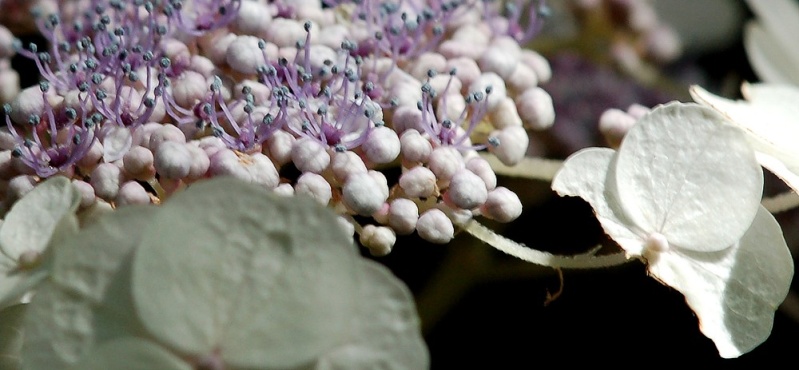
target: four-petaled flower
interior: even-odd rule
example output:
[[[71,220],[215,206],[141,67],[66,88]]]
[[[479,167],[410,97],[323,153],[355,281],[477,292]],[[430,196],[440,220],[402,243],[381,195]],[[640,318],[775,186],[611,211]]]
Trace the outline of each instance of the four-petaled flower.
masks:
[[[760,204],[763,182],[762,172],[753,151],[741,130],[724,122],[724,118],[711,110],[694,104],[673,103],[655,109],[630,130],[618,151],[602,148],[591,148],[580,151],[569,157],[553,181],[552,188],[561,195],[582,197],[591,204],[605,232],[619,244],[631,258],[640,258],[646,261],[649,273],[663,283],[680,291],[699,319],[702,332],[713,340],[722,357],[736,357],[751,350],[767,338],[772,328],[774,312],[788,292],[793,272],[792,259],[777,222]]]

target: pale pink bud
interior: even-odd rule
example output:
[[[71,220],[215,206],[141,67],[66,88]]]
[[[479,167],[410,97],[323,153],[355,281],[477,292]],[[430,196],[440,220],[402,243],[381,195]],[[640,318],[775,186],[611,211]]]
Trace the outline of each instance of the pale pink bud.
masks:
[[[477,207],[486,201],[488,193],[486,186],[483,180],[475,174],[466,169],[462,169],[455,174],[450,181],[449,187],[444,195],[444,200],[458,208],[469,210]]]
[[[520,126],[512,126],[504,129],[492,132],[490,136],[488,148],[490,152],[494,154],[504,165],[512,166],[520,162],[525,156],[529,142],[529,138],[524,128]]]
[[[116,205],[120,206],[136,204],[149,204],[151,200],[150,196],[144,188],[137,182],[133,181],[129,181],[122,185],[116,198]]]
[[[520,216],[523,208],[519,197],[513,192],[504,187],[498,187],[489,193],[486,202],[480,208],[482,215],[488,218],[504,223],[511,222]]]
[[[79,208],[83,209],[87,208],[93,205],[96,201],[96,197],[94,188],[88,183],[84,181],[80,180],[72,180],[72,184],[79,194],[81,198]]]
[[[426,80],[428,76],[428,71],[432,70],[436,72],[442,71],[446,68],[447,59],[440,54],[432,52],[426,52],[413,59],[413,61],[408,72],[414,77],[420,80]]]
[[[295,141],[292,146],[291,153],[291,158],[296,167],[303,172],[311,172],[319,174],[323,172],[328,166],[330,162],[330,156],[324,146],[316,140],[305,137]]]
[[[345,182],[350,175],[356,173],[367,173],[367,169],[361,158],[355,153],[351,151],[345,151],[343,152],[334,152],[332,156],[331,165],[331,169],[336,180],[341,183]]]
[[[174,142],[170,141],[166,141],[160,144],[154,155],[154,166],[159,175],[164,178],[171,179],[181,179],[187,176],[190,170],[192,159],[192,154],[185,143]]]
[[[406,131],[411,129],[419,131],[424,129],[422,127],[422,113],[417,109],[415,105],[400,105],[395,110],[391,118],[391,123],[395,131],[396,132],[401,135]]]
[[[496,109],[489,113],[489,118],[492,124],[495,128],[500,129],[511,126],[522,126],[522,120],[517,112],[516,105],[513,99],[507,96],[497,107]]]
[[[427,168],[422,166],[416,166],[401,175],[399,179],[399,185],[406,195],[413,198],[423,198],[433,196],[436,190],[436,177],[434,173]]]
[[[371,130],[366,140],[361,147],[366,157],[371,163],[378,164],[382,164],[389,163],[396,159],[400,152],[401,145],[400,140],[395,132],[389,128],[384,126],[379,126]]]
[[[155,153],[158,149],[158,147],[164,142],[186,143],[186,139],[185,135],[178,127],[168,124],[160,127],[152,132],[147,145],[141,145],[146,147]]]
[[[257,67],[265,63],[262,52],[258,45],[259,41],[257,37],[245,35],[237,37],[231,42],[226,51],[226,55],[225,59],[228,65],[234,70],[242,74],[251,75],[255,74]]]
[[[479,78],[482,73],[474,59],[463,57],[459,57],[457,58],[449,59],[446,66],[445,71],[449,71],[455,68],[455,75],[462,83],[461,89],[464,86],[470,86],[473,82]]]
[[[497,183],[497,179],[496,175],[494,171],[486,160],[481,157],[477,156],[469,159],[466,163],[466,169],[472,172],[482,179],[486,187],[489,191],[495,188]]]
[[[410,129],[403,133],[400,139],[402,156],[405,163],[409,168],[413,164],[426,163],[432,151],[432,144],[415,129]]]
[[[485,94],[488,87],[491,87],[491,93],[485,95],[486,102],[489,111],[493,111],[505,98],[507,93],[504,81],[500,76],[493,72],[485,72],[469,86],[469,92],[482,92]]]
[[[381,187],[374,178],[367,173],[353,174],[348,177],[342,189],[342,198],[345,205],[351,210],[357,214],[363,216],[369,216],[378,211],[386,201],[387,197],[385,196]]]
[[[419,215],[418,206],[411,200],[403,198],[399,198],[391,201],[388,213],[388,224],[398,235],[406,235],[410,234],[415,230]]]
[[[327,205],[332,197],[332,190],[330,184],[320,175],[310,172],[306,172],[299,177],[294,187],[295,194],[299,195],[301,194],[310,197],[323,205]]]
[[[117,197],[122,179],[122,174],[120,169],[117,165],[110,163],[102,163],[97,166],[91,174],[90,179],[91,177],[90,183],[95,190],[95,194],[99,197],[107,201],[112,201]]]
[[[459,170],[465,167],[464,160],[461,153],[456,149],[452,147],[438,147],[433,150],[429,157],[428,164],[429,168],[439,180],[447,181]]]
[[[369,225],[365,225],[360,233],[359,240],[362,245],[367,248],[373,256],[384,256],[390,253],[396,241],[396,236],[390,228],[382,226]]]
[[[454,227],[451,220],[447,217],[443,211],[435,208],[428,210],[421,215],[418,220],[416,226],[416,231],[421,238],[432,243],[443,244],[447,243],[454,238]]]
[[[155,174],[154,160],[152,152],[148,149],[140,146],[134,146],[123,156],[123,165],[126,172],[133,178],[141,180],[147,180],[153,178]]]
[[[280,166],[292,160],[292,150],[294,143],[296,140],[294,136],[283,130],[277,130],[267,139],[265,149],[268,150],[268,155],[276,164]]]
[[[172,97],[179,106],[186,108],[192,108],[196,103],[204,98],[208,88],[206,85],[206,77],[199,73],[191,70],[186,70],[176,78],[172,78]]]
[[[546,83],[551,79],[552,75],[551,67],[548,61],[540,54],[532,50],[527,49],[523,49],[520,56],[521,62],[525,64],[534,71],[539,83]]]
[[[525,126],[537,130],[542,130],[550,127],[554,124],[555,114],[552,98],[548,93],[539,87],[535,87],[527,90],[516,98],[516,103],[517,111]]]
[[[603,135],[608,145],[612,148],[618,148],[627,132],[634,126],[637,120],[631,115],[619,109],[612,108],[607,110],[600,116],[599,123],[599,130]]]

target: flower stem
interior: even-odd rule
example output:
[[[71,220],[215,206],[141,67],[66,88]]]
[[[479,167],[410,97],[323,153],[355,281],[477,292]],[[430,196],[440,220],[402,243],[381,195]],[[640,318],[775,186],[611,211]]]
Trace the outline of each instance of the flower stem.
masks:
[[[503,164],[492,154],[481,153],[482,158],[486,159],[496,174],[504,176],[540,180],[547,181],[551,181],[554,176],[562,166],[563,162],[559,160],[548,159],[533,157],[526,157],[519,163],[511,167]]]
[[[495,233],[477,221],[472,219],[459,226],[471,235],[485,243],[505,253],[531,263],[554,268],[583,269],[589,269],[610,267],[620,265],[632,261],[623,252],[614,254],[597,256],[592,253],[570,256],[561,256],[529,248]]]
[[[761,203],[769,212],[773,213],[777,213],[786,211],[795,208],[799,206],[799,194],[793,192],[793,191],[789,191],[769,198],[764,198]]]

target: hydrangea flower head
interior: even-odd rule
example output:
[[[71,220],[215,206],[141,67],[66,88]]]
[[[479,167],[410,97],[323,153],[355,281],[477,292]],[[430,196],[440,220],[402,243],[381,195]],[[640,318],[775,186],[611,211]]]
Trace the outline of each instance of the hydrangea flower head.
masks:
[[[722,357],[736,357],[751,350],[767,338],[771,330],[774,311],[787,294],[793,272],[793,263],[779,226],[771,215],[759,205],[763,182],[762,171],[743,133],[739,129],[725,123],[723,117],[708,109],[695,105],[673,103],[655,109],[630,130],[618,151],[600,148],[590,148],[576,153],[568,159],[553,181],[553,189],[562,195],[580,196],[591,204],[605,232],[625,250],[628,256],[645,260],[650,274],[663,283],[680,291],[699,318],[702,332],[714,341]]]

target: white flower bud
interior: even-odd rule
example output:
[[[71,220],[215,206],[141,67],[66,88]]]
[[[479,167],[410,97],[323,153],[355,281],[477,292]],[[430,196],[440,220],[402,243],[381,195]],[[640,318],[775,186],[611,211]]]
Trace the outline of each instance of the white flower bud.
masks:
[[[599,120],[599,130],[603,135],[608,145],[612,148],[618,148],[627,132],[634,126],[637,120],[631,115],[619,109],[611,108],[602,113]]]
[[[416,226],[416,231],[421,238],[432,243],[443,244],[447,243],[454,238],[454,227],[450,219],[446,216],[444,212],[438,209],[434,208],[428,210],[421,215],[418,220]]]
[[[428,76],[427,74],[430,69],[436,72],[440,72],[444,70],[446,66],[447,60],[445,57],[440,54],[433,52],[426,52],[413,59],[413,61],[409,69],[406,69],[412,76],[422,81],[426,80]]]
[[[227,47],[238,37],[226,28],[222,27],[208,32],[196,39],[204,55],[215,64],[219,65],[224,63],[226,58]]]
[[[388,215],[388,224],[398,235],[406,235],[410,234],[415,230],[419,215],[418,206],[411,200],[403,198],[399,198],[392,201],[390,204]]]
[[[366,140],[361,146],[366,158],[371,162],[375,164],[383,164],[392,162],[396,159],[400,152],[400,141],[396,133],[388,127],[382,126],[373,128],[368,135]]]
[[[548,93],[539,87],[535,87],[527,90],[516,98],[517,111],[523,122],[528,127],[537,130],[542,130],[550,127],[554,124],[555,114],[552,98]]]
[[[99,140],[95,140],[87,153],[79,160],[76,163],[80,168],[89,170],[93,170],[98,163],[102,159],[104,151],[103,147]]]
[[[151,200],[150,196],[144,188],[138,183],[134,181],[129,181],[121,186],[115,202],[117,206],[121,206],[135,204],[149,204]]]
[[[436,177],[434,173],[427,168],[422,166],[416,166],[401,175],[399,179],[399,185],[408,197],[415,198],[423,198],[433,196],[436,190]]]
[[[363,227],[359,237],[360,244],[369,249],[370,253],[374,256],[384,256],[390,253],[396,241],[396,236],[390,228],[382,226],[376,226],[370,224]]]
[[[281,166],[291,161],[291,156],[293,144],[296,140],[294,136],[287,132],[282,130],[277,130],[267,139],[265,149],[268,152],[266,153],[277,165]]]
[[[248,36],[238,36],[230,43],[226,51],[226,55],[225,59],[228,65],[234,70],[242,74],[251,75],[255,74],[257,67],[265,63],[262,52],[258,45],[260,38]]]
[[[12,101],[20,92],[20,78],[19,74],[16,70],[8,68],[0,69],[0,103],[4,103]]]
[[[351,151],[345,151],[343,152],[335,152],[332,156],[331,165],[331,169],[336,180],[341,183],[345,182],[348,176],[355,173],[366,173],[367,169],[361,158],[355,153]]]
[[[84,181],[80,180],[72,180],[72,184],[79,193],[81,198],[79,208],[84,209],[89,207],[93,205],[96,201],[96,197],[94,189],[90,184]]]
[[[404,131],[400,139],[401,147],[401,151],[404,163],[411,164],[426,163],[432,151],[432,144],[415,129]]]
[[[344,204],[351,210],[359,215],[365,216],[369,216],[376,212],[380,209],[387,199],[380,184],[371,176],[367,173],[353,174],[348,177],[342,189],[342,196]]]
[[[44,102],[41,91],[38,85],[34,85],[24,89],[11,101],[10,105],[12,109],[9,115],[13,122],[19,124],[26,124],[30,116],[35,114],[41,116],[44,111]]]
[[[512,166],[520,162],[526,154],[529,143],[529,138],[524,128],[519,126],[512,126],[504,129],[492,132],[490,136],[488,149],[492,153],[505,165]]]
[[[266,38],[281,48],[288,47],[293,47],[297,41],[305,40],[306,36],[306,32],[304,29],[304,23],[296,20],[284,18],[273,18],[267,27],[267,37]],[[311,29],[315,28],[313,24]]]
[[[216,66],[213,61],[201,55],[193,55],[191,58],[190,63],[188,68],[202,75],[206,79],[213,77]]]
[[[319,174],[323,172],[328,166],[330,162],[330,156],[324,146],[314,139],[303,137],[293,142],[291,153],[291,158],[295,166],[302,172],[311,172]]]
[[[287,183],[282,183],[273,189],[273,190],[275,194],[282,196],[293,196],[294,194],[294,189],[291,184]]]
[[[488,162],[481,157],[477,156],[469,159],[466,163],[466,169],[472,172],[482,179],[486,187],[489,191],[495,188],[497,183],[497,178],[495,173]]]
[[[483,72],[494,72],[502,78],[505,79],[509,79],[512,75],[519,63],[518,49],[518,44],[516,44],[516,50],[508,49],[500,45],[493,45],[486,48],[478,61],[478,65]]]
[[[176,126],[168,124],[160,127],[152,132],[148,141],[147,145],[141,144],[155,153],[163,142],[168,141],[180,143],[185,143],[186,139],[185,134]]]
[[[123,165],[126,172],[133,178],[140,180],[147,180],[153,178],[156,172],[154,165],[154,158],[152,153],[149,149],[139,146],[134,146],[123,156]]]
[[[311,172],[307,172],[300,175],[294,187],[294,192],[298,195],[300,194],[309,196],[318,202],[323,205],[327,205],[332,197],[332,190],[330,185],[325,178],[320,175]]]
[[[516,92],[521,92],[537,86],[538,84],[538,76],[536,75],[534,70],[524,63],[518,63],[516,68],[510,77],[506,80],[510,88]]]
[[[133,130],[133,137],[132,146],[141,146],[149,148],[149,142],[151,138],[153,133],[163,127],[164,125],[160,123],[154,122],[148,122],[138,127]]]
[[[242,34],[257,36],[265,33],[267,25],[271,22],[272,15],[268,6],[264,3],[257,1],[242,1],[239,10],[236,14],[236,19],[230,24],[237,33]]]
[[[91,178],[90,183],[95,190],[95,194],[99,197],[107,201],[112,201],[117,197],[120,187],[122,174],[120,169],[117,165],[110,163],[101,163],[92,172],[90,178]]]
[[[465,167],[465,166],[462,154],[455,148],[443,146],[435,148],[429,156],[428,165],[431,170],[439,180],[447,181],[459,170]]]
[[[187,148],[191,154],[191,163],[189,168],[189,172],[186,177],[188,180],[195,180],[204,177],[210,168],[210,158],[206,151],[202,149],[197,145],[191,143],[186,145]]]
[[[483,216],[504,223],[511,222],[520,216],[522,212],[522,204],[517,194],[504,187],[499,187],[489,192],[486,202],[480,207],[480,211]]]
[[[153,164],[157,172],[161,177],[169,179],[182,179],[188,175],[192,164],[192,154],[187,147],[188,144],[170,141],[165,141],[159,145],[154,154],[154,160]]]
[[[489,113],[489,117],[492,124],[495,128],[500,129],[511,126],[522,126],[522,120],[517,112],[516,105],[513,99],[507,96],[497,107],[497,108]]]
[[[540,54],[534,51],[527,49],[521,49],[521,62],[531,68],[536,74],[539,83],[546,83],[552,78],[552,71],[549,62]]]
[[[422,125],[422,113],[415,106],[405,105],[401,105],[396,108],[391,118],[391,124],[395,131],[400,135],[404,133],[405,131],[413,129],[418,131],[423,130]]]
[[[204,98],[208,88],[206,85],[206,77],[197,72],[189,70],[186,70],[176,78],[172,78],[172,97],[178,105],[184,108],[192,108],[196,103]]]
[[[461,58],[467,58],[475,60],[481,56],[486,47],[483,45],[475,45],[465,41],[455,40],[445,40],[438,46],[438,52],[446,58],[448,59]]]
[[[444,196],[445,201],[453,205],[458,208],[469,210],[477,207],[486,201],[488,193],[486,186],[483,180],[475,174],[466,169],[462,169],[455,174],[451,180],[448,188]]]
[[[486,104],[489,112],[495,110],[507,95],[506,87],[504,81],[500,76],[493,72],[487,72],[483,74],[469,86],[469,92],[482,92],[487,100]],[[486,95],[486,88],[491,87],[491,93]]]
[[[387,199],[389,195],[388,181],[386,177],[382,172],[374,170],[369,170],[368,173],[375,181],[375,182],[379,187],[383,196]]]
[[[129,128],[122,126],[106,126],[103,130],[102,141],[101,139],[103,150],[103,162],[113,162],[122,158],[130,148],[133,140],[131,132]]]
[[[482,72],[474,59],[460,57],[448,60],[448,62],[445,71],[448,72],[454,69],[455,71],[455,75],[462,83],[461,89],[465,86],[470,86],[475,80],[479,78]]]

